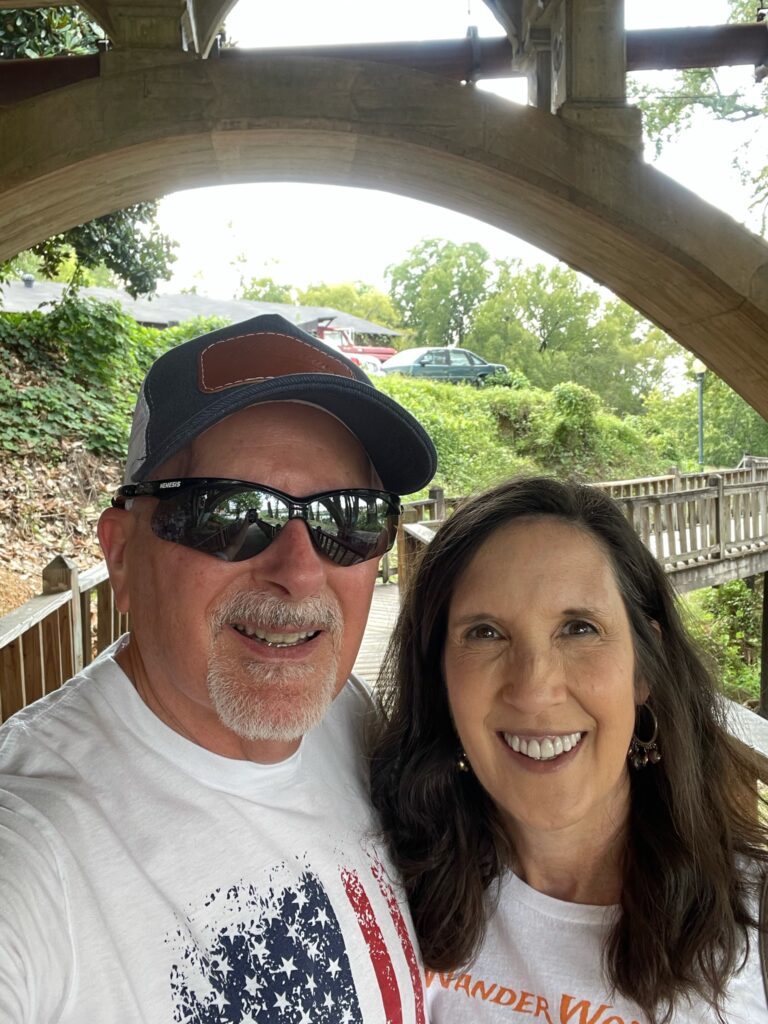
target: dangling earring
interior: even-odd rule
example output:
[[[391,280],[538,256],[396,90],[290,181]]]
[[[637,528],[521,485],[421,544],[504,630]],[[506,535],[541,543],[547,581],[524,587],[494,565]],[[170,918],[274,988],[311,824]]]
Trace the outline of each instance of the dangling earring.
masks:
[[[646,767],[649,763],[656,764],[661,760],[661,755],[656,742],[658,735],[658,718],[648,703],[638,706],[637,713],[638,718],[641,711],[645,711],[651,717],[652,727],[652,733],[649,739],[645,740],[641,739],[637,736],[637,719],[635,727],[635,732],[632,737],[627,755],[630,762],[636,770]]]
[[[463,749],[461,749],[456,760],[456,767],[461,772],[469,772],[471,769],[467,756]]]

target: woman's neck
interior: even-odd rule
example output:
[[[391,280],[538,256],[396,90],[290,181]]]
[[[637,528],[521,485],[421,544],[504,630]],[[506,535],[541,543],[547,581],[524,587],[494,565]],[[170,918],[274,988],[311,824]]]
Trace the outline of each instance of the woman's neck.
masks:
[[[586,834],[576,826],[554,831],[530,831],[513,822],[510,828],[516,856],[513,868],[516,874],[532,888],[554,898],[567,902],[596,905],[611,905],[619,902],[622,885],[622,865],[627,826],[627,819],[619,823],[611,822],[608,828],[596,830]]]

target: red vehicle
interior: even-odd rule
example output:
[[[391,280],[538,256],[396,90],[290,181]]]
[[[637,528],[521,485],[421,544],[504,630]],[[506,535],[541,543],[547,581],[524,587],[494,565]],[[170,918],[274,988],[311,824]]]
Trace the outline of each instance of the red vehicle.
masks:
[[[311,331],[321,340],[345,354],[354,362],[359,362],[353,357],[357,355],[366,356],[374,356],[377,360],[383,361],[396,354],[397,350],[390,346],[360,346],[351,343],[351,334],[346,330],[326,324],[317,323]]]
[[[354,355],[364,355],[373,356],[383,361],[396,354],[397,350],[395,348],[384,346],[361,346],[342,344],[339,350],[347,355],[355,362]]]

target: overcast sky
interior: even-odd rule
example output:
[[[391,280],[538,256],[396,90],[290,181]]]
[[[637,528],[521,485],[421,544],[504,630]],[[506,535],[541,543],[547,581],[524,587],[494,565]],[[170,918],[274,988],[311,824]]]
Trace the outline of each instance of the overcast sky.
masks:
[[[467,217],[431,205],[380,192],[328,186],[278,183],[215,187],[176,193],[161,200],[159,217],[163,230],[179,241],[173,279],[161,286],[161,291],[176,291],[194,286],[201,293],[224,298],[234,297],[241,277],[270,276],[283,283],[305,286],[311,283],[362,280],[385,289],[385,267],[404,258],[409,249],[428,236],[479,242],[495,257],[551,262],[551,258],[511,235]],[[330,42],[463,37],[469,25],[477,25],[481,35],[498,35],[501,31],[482,0],[390,0],[384,5],[361,0],[264,0],[242,0],[226,19],[229,39],[244,47],[297,45]],[[731,166],[733,151],[740,140],[757,132],[755,123],[743,127],[719,124],[702,117],[691,131],[655,163],[658,167],[741,221],[756,226],[756,214],[748,211],[749,193]],[[729,9],[725,0],[698,0],[694,3],[665,0],[626,0],[627,29],[692,24],[724,24]],[[523,82],[484,84],[514,100],[525,103]],[[753,69],[745,67],[723,71],[728,80],[751,82]]]

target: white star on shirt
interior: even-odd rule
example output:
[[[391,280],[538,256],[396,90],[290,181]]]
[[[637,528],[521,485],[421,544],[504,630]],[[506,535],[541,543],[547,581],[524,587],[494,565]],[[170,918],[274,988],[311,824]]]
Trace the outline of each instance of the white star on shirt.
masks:
[[[291,974],[298,969],[294,966],[294,958],[283,958],[281,966],[277,970],[285,973],[287,978],[290,978]]]
[[[315,923],[318,924],[327,925],[329,920],[325,908],[321,907],[318,911],[315,919]]]
[[[274,1007],[281,1010],[288,1010],[290,1007],[289,1001],[287,999],[284,993],[277,993],[276,999]]]
[[[339,959],[333,959],[329,960],[329,964],[327,970],[331,974],[334,979],[341,969],[339,965]]]
[[[248,994],[252,996],[256,995],[259,990],[263,987],[263,984],[256,975],[248,978],[245,983],[245,989]]]

